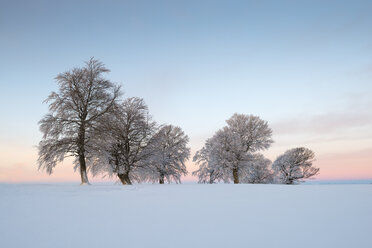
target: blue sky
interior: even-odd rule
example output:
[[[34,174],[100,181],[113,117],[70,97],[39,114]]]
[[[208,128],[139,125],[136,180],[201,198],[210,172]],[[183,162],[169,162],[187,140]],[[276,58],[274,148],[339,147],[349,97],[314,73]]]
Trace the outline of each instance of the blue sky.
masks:
[[[289,148],[302,145],[312,148],[318,156],[317,164],[325,178],[329,178],[341,171],[338,167],[340,157],[349,156],[350,162],[342,165],[345,174],[350,173],[355,176],[372,178],[372,132],[372,30],[372,2],[368,1],[0,1],[0,112],[2,119],[0,126],[0,148],[8,154],[19,154],[16,158],[4,154],[0,160],[0,173],[11,175],[13,165],[22,165],[30,171],[36,167],[36,146],[41,136],[36,122],[47,112],[47,106],[41,103],[52,90],[56,90],[54,76],[74,66],[80,66],[93,55],[104,62],[111,71],[107,78],[122,84],[126,96],[144,97],[155,120],[161,123],[169,123],[181,126],[190,137],[190,145],[193,151],[201,148],[205,139],[212,135],[235,112],[259,115],[273,126],[275,145],[265,153],[271,160]]]

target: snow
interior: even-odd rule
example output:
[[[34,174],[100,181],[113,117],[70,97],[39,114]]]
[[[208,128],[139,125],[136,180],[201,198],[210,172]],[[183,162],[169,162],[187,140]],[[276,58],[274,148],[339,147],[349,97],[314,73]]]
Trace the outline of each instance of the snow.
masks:
[[[349,247],[368,248],[372,247],[372,185],[240,185],[226,184],[204,185],[192,184],[172,185],[140,185],[128,186],[101,184],[83,187],[73,184],[0,184],[0,247],[91,247],[244,247]]]

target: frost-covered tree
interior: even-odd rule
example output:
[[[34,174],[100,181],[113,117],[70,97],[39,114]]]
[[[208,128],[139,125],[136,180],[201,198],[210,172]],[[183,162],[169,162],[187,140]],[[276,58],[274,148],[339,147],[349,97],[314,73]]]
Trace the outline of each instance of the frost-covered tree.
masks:
[[[216,139],[216,135],[212,138],[207,140],[204,147],[200,150],[196,152],[193,158],[193,162],[199,165],[199,169],[193,172],[192,171],[192,175],[198,177],[198,183],[207,183],[212,184],[217,181],[228,181],[228,179],[222,176],[226,174],[222,170],[223,168],[217,166],[214,162],[217,157],[212,154],[217,150],[212,146],[218,143],[213,141]]]
[[[298,148],[290,149],[276,159],[273,164],[272,167],[276,174],[277,178],[280,183],[287,184],[293,184],[298,182],[304,179],[309,178],[313,176],[318,174],[319,168],[312,167],[312,163],[316,160],[314,159],[315,155],[314,152],[307,148],[300,147]]]
[[[43,138],[38,145],[39,155],[38,163],[40,168],[45,169],[50,175],[57,163],[63,161],[66,157],[71,156],[75,157],[75,168],[79,168],[81,177],[81,184],[89,184],[87,173],[87,163],[93,160],[95,155],[94,138],[93,134],[104,116],[107,115],[120,94],[120,88],[108,80],[104,78],[103,74],[109,72],[103,63],[91,57],[82,68],[74,68],[58,75],[56,78],[59,88],[59,92],[52,92],[44,102],[50,103],[49,108],[49,112],[39,123]]]
[[[214,176],[214,168],[211,168],[209,161],[209,151],[208,147],[210,143],[209,144],[209,140],[208,139],[204,147],[200,150],[196,152],[193,158],[193,162],[195,162],[199,167],[199,169],[193,172],[192,173],[193,176],[197,176],[198,178],[198,182],[201,183],[208,183],[212,184],[216,180]]]
[[[212,181],[217,180],[229,181],[231,180],[235,183],[239,183],[241,175],[244,175],[244,171],[249,164],[251,154],[268,148],[274,142],[271,138],[272,132],[266,121],[264,121],[257,116],[240,114],[234,114],[230,119],[226,121],[228,125],[220,130],[217,131],[213,137],[206,142],[206,144],[202,150],[198,151],[194,157],[194,161],[198,163],[201,167],[193,174],[198,176],[200,182],[206,181],[208,176]],[[214,174],[211,179],[211,171]]]
[[[102,144],[101,143],[102,150],[99,161],[95,165],[92,170],[94,175],[102,172],[107,173],[111,176],[115,173],[123,184],[132,184],[132,181],[140,181],[140,176],[139,172],[145,164],[142,162],[150,156],[146,149],[155,127],[155,122],[152,121],[148,111],[148,108],[143,99],[135,97],[125,99],[121,104],[116,104],[112,115],[109,115],[101,127],[102,132],[100,133]]]
[[[270,169],[271,161],[263,156],[262,154],[252,154],[245,169],[243,173],[242,182],[256,184],[273,183],[273,173]]]
[[[217,131],[211,138],[206,141],[205,146],[201,150],[197,151],[193,158],[194,162],[199,165],[199,169],[193,172],[193,175],[198,176],[199,183],[213,183],[217,181],[229,182],[232,177],[232,171],[231,167],[234,159],[230,151],[233,150],[232,145],[233,145],[232,141],[233,135],[226,126],[222,129]]]
[[[174,181],[177,183],[181,183],[181,175],[187,175],[187,170],[185,164],[190,155],[190,150],[187,146],[189,139],[187,135],[183,132],[181,128],[171,125],[164,125],[151,139],[146,153],[151,155],[147,161],[146,160],[147,165],[144,169],[144,172],[148,180],[154,182],[158,181],[160,184],[164,184],[165,180],[169,182]]]

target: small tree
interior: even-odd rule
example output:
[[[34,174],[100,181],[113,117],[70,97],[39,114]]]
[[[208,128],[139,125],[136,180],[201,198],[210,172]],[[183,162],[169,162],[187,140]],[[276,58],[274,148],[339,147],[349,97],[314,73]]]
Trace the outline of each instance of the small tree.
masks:
[[[199,182],[204,182],[213,183],[216,181],[230,182],[232,178],[232,168],[236,162],[233,152],[238,144],[233,142],[234,136],[226,126],[222,129],[217,131],[214,136],[206,141],[205,146],[201,150],[197,151],[193,159],[200,166],[198,170],[193,172],[195,176],[196,174],[199,178]]]
[[[132,184],[132,181],[140,181],[139,171],[140,167],[146,165],[142,162],[149,157],[146,148],[155,128],[155,122],[152,121],[148,112],[148,108],[143,99],[135,97],[124,99],[121,104],[115,105],[111,115],[107,116],[106,120],[101,127],[100,135],[102,151],[99,162],[95,165],[93,170],[94,174],[105,172],[111,175],[115,173],[123,184]]]
[[[207,141],[205,146],[200,150],[196,152],[193,158],[193,162],[195,162],[198,166],[199,164],[199,169],[193,172],[192,173],[193,176],[197,176],[198,178],[198,183],[210,183],[210,184],[214,183],[215,179],[214,178],[214,169],[210,167],[208,149],[206,146],[210,143]]]
[[[111,82],[103,77],[103,74],[110,71],[99,61],[92,58],[81,68],[74,68],[58,75],[56,78],[59,88],[59,92],[52,92],[45,102],[50,102],[49,108],[49,112],[39,123],[43,138],[38,147],[39,153],[39,168],[45,169],[50,175],[57,163],[63,161],[65,157],[72,156],[76,158],[74,162],[76,167],[80,169],[81,181],[82,184],[89,184],[87,173],[87,162],[94,160],[95,154],[93,151],[95,150],[94,133],[96,128],[104,117],[111,109],[120,94],[120,87],[116,86]]]
[[[276,174],[280,183],[287,184],[293,184],[298,182],[304,179],[306,179],[318,174],[319,169],[312,166],[315,156],[314,152],[309,149],[302,147],[296,148],[288,150],[284,154],[279,156],[273,163],[272,167]]]
[[[187,175],[187,170],[185,164],[190,155],[190,150],[187,146],[189,139],[187,135],[185,135],[181,128],[170,125],[165,125],[153,136],[149,144],[147,154],[151,154],[147,162],[147,165],[144,169],[147,177],[149,181],[157,181],[163,185],[166,179],[169,183],[173,180],[178,183],[181,183],[181,175]]]
[[[230,119],[226,121],[228,125],[215,133],[213,137],[207,141],[205,147],[194,156],[194,161],[201,163],[203,167],[193,173],[199,176],[199,180],[203,181],[206,173],[213,173],[212,182],[216,179],[226,181],[232,180],[235,184],[240,182],[240,176],[244,174],[245,167],[249,165],[249,158],[252,153],[266,149],[274,142],[271,138],[272,132],[266,121],[261,120],[258,116],[239,114],[234,114]]]
[[[261,184],[272,183],[273,181],[273,173],[270,169],[269,166],[271,165],[271,161],[263,156],[262,154],[252,154],[245,171],[242,180],[243,183]]]
[[[215,142],[216,136],[212,138],[207,140],[204,147],[200,150],[196,152],[193,158],[193,162],[199,165],[199,169],[193,172],[192,171],[192,175],[198,177],[198,183],[207,183],[212,184],[218,181],[223,181],[227,182],[229,181],[228,177],[223,177],[228,173],[224,173],[222,166],[218,166],[215,160],[218,156],[218,154],[213,155],[214,152],[217,152],[217,149],[213,146],[219,143]]]

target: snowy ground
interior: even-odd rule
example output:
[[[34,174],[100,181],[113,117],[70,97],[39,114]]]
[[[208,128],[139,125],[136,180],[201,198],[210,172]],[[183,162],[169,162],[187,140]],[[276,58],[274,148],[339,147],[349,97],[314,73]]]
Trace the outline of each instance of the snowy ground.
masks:
[[[134,186],[104,185],[83,186],[60,184],[0,184],[0,247],[54,247],[170,247],[288,247],[372,247],[372,185],[302,185],[296,186],[274,185],[200,185],[194,184],[172,185],[138,185]]]

